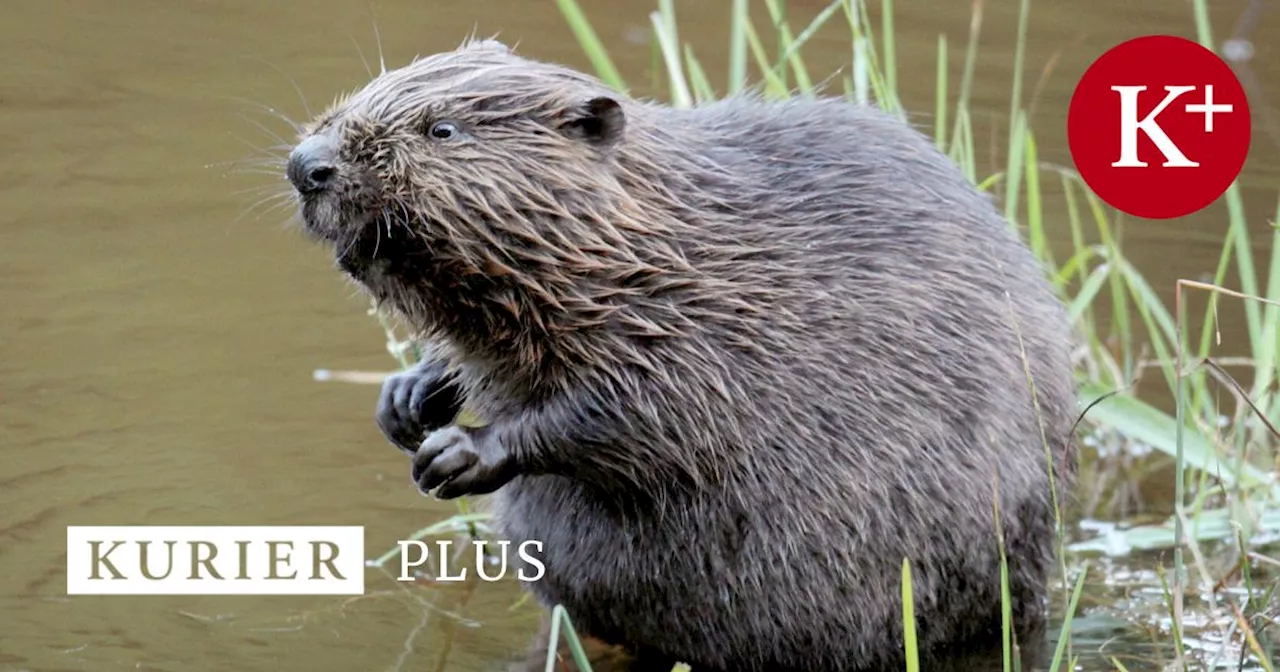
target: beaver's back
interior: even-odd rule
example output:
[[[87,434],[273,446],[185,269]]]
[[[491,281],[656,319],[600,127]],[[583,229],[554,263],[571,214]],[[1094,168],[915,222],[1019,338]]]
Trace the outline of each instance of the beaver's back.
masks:
[[[686,253],[708,272],[739,287],[769,287],[769,292],[752,292],[749,299],[768,304],[770,309],[729,322],[715,321],[708,335],[742,326],[769,352],[763,358],[782,365],[763,372],[772,382],[785,371],[830,383],[824,395],[856,392],[861,409],[880,405],[885,414],[906,406],[952,416],[955,423],[973,427],[972,417],[1003,422],[1028,422],[1060,441],[1074,419],[1073,377],[1068,357],[1071,335],[1064,308],[1053,291],[1043,267],[996,209],[926,137],[882,111],[838,101],[797,99],[781,103],[731,100],[692,110],[666,112],[701,155],[727,168],[734,180],[707,184],[732,206],[733,217],[708,217],[690,232]],[[736,333],[719,344],[730,359],[759,360],[759,353],[736,354]],[[1039,387],[1044,408],[1038,418],[1028,388],[1028,373]],[[750,253],[720,254],[726,248],[754,250]]]
[[[1038,263],[991,206],[925,138],[882,113],[828,100],[764,104],[733,100],[689,111],[662,111],[652,120],[682,139],[693,158],[670,157],[673,170],[710,170],[687,177],[705,193],[690,193],[683,252],[694,266],[718,281],[716,293],[653,299],[686,302],[701,330],[644,347],[672,384],[635,408],[679,418],[679,431],[615,453],[693,455],[714,464],[715,478],[692,489],[675,482],[644,493],[611,492],[594,484],[556,476],[520,479],[498,494],[507,533],[544,541],[547,577],[531,587],[549,602],[563,603],[588,632],[633,645],[661,641],[708,669],[852,669],[852,663],[871,664],[900,650],[899,570],[904,555],[912,558],[923,644],[970,636],[999,622],[999,575],[992,496],[998,471],[1017,617],[1036,617],[1051,556],[1052,518],[1044,441],[1056,459],[1070,453],[1066,440],[1074,408],[1066,319]],[[1037,388],[1033,401],[1024,369],[1024,356]],[[661,470],[659,460],[633,468]]]

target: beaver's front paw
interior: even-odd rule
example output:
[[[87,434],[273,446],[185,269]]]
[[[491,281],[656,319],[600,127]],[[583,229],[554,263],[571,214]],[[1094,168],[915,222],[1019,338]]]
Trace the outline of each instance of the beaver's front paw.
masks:
[[[464,495],[477,495],[491,493],[510,481],[516,475],[515,460],[495,439],[489,428],[476,430],[452,425],[432,432],[414,454],[412,476],[420,491],[425,495],[433,489],[437,499],[450,499]]]
[[[387,378],[382,387],[375,415],[377,425],[390,442],[412,455],[427,434],[450,423],[461,407],[461,394],[449,375],[443,362],[424,362],[409,370],[393,374]]]

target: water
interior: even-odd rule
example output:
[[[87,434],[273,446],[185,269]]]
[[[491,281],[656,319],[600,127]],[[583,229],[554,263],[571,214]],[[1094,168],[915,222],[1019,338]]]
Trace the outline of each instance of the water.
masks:
[[[385,371],[393,364],[363,300],[333,270],[326,254],[283,225],[287,213],[246,214],[265,186],[283,182],[228,169],[275,140],[257,124],[283,132],[262,105],[299,119],[367,78],[362,56],[377,67],[376,24],[389,67],[416,55],[452,48],[469,33],[496,34],[529,55],[589,68],[551,0],[475,2],[203,2],[6,0],[0,22],[0,190],[0,306],[0,438],[7,458],[0,485],[0,670],[276,670],[480,669],[520,650],[533,634],[537,618],[510,583],[443,589],[401,585],[372,570],[364,598],[65,597],[65,526],[153,524],[365,525],[370,556],[422,526],[453,514],[452,506],[419,497],[409,483],[405,458],[382,441],[371,421],[376,387],[312,381],[314,368]],[[1065,111],[1073,82],[1098,52],[1126,38],[1153,31],[1192,35],[1190,10],[1181,2],[1036,3],[1030,26],[1027,58],[1042,160],[1066,164]],[[1213,271],[1225,213],[1219,204],[1200,215],[1170,222],[1128,222],[1126,249],[1157,288]],[[959,65],[970,18],[969,3],[901,0],[897,15],[899,68],[909,108],[931,112],[937,33],[946,31]],[[987,2],[974,98],[980,146],[1001,141],[1008,102],[1017,2]],[[625,77],[644,83],[651,53],[643,38],[651,0],[583,2]],[[1089,624],[1134,669],[1156,669],[1161,650],[1117,609],[1117,589],[1091,580],[1086,602],[1102,608]],[[1254,152],[1242,179],[1252,221],[1261,225],[1274,208],[1280,165],[1262,97],[1280,92],[1250,90],[1258,109]],[[681,3],[681,26],[710,72],[723,82],[727,2]],[[1253,25],[1254,56],[1246,82],[1280,83],[1279,11]],[[809,44],[806,60],[816,73],[832,72],[848,57],[848,35],[835,24]],[[1213,2],[1218,34],[1234,29],[1244,2]],[[822,7],[818,0],[791,0],[798,27]],[[1152,485],[1156,512],[1169,493]],[[1041,86],[1035,80],[1050,61],[1054,69]],[[1227,334],[1238,314],[1224,311]],[[1000,166],[983,158],[984,173]]]

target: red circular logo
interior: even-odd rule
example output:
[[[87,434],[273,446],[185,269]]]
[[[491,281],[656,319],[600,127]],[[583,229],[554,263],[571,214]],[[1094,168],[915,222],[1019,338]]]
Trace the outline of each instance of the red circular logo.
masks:
[[[1073,93],[1068,114],[1068,140],[1072,157],[1085,183],[1105,202],[1119,210],[1138,217],[1164,219],[1188,215],[1207,206],[1222,195],[1241,171],[1249,148],[1251,133],[1250,113],[1243,88],[1228,65],[1212,51],[1181,37],[1158,35],[1131,39],[1107,51],[1088,68]]]

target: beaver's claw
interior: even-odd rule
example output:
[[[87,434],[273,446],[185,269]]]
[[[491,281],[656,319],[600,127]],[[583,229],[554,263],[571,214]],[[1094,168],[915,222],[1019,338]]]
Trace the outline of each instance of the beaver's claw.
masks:
[[[435,431],[419,446],[413,460],[412,478],[424,495],[435,489],[435,498],[450,499],[464,495],[477,495],[491,493],[507,483],[516,475],[515,460],[493,437],[487,429],[464,429],[454,424]]]
[[[387,439],[402,450],[413,455],[427,434],[451,422],[460,407],[460,399],[457,389],[447,373],[444,362],[431,362],[421,364],[409,370],[393,374],[387,378],[382,387],[375,415],[377,425]]]

